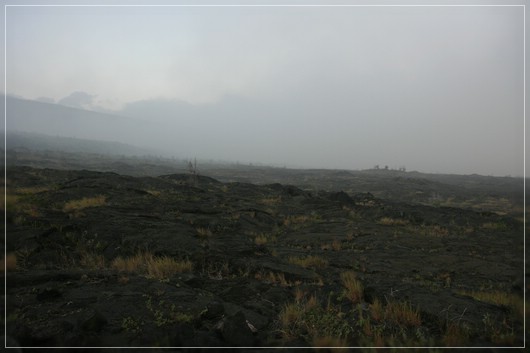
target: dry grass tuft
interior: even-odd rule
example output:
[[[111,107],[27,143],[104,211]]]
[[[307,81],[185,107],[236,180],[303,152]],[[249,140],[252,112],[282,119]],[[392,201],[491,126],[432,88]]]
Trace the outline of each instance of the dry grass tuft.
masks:
[[[162,257],[153,257],[147,264],[147,271],[148,277],[160,279],[168,278],[177,273],[189,272],[193,269],[193,265],[190,260],[185,260],[179,261],[167,256]]]
[[[161,195],[161,191],[149,189],[145,190],[147,193],[155,197],[159,197]]]
[[[336,239],[331,243],[322,244],[321,247],[322,250],[327,250],[340,251],[342,248],[342,242]]]
[[[345,290],[344,295],[353,303],[359,303],[363,300],[364,290],[362,283],[357,280],[355,272],[351,271],[347,271],[349,272],[344,272],[340,274],[341,279],[343,286],[344,284]]]
[[[291,328],[298,325],[297,324],[301,321],[303,312],[305,310],[303,306],[297,303],[287,303],[282,309],[279,315],[279,320],[283,328]],[[285,330],[286,333],[291,330]]]
[[[382,303],[378,300],[380,299],[375,299],[373,303],[368,307],[370,307],[370,311],[371,317],[373,320],[377,322],[381,321],[384,317],[384,309]]]
[[[197,229],[196,227],[197,235],[200,237],[209,237],[213,236],[213,233],[209,228],[199,227]]]
[[[388,217],[384,217],[380,219],[378,223],[382,225],[393,226],[403,226],[409,224],[409,221],[404,219],[396,219]]]
[[[385,312],[385,319],[394,323],[400,326],[417,327],[421,326],[421,320],[418,308],[413,309],[410,303],[402,302],[397,302],[391,301],[386,305]]]
[[[150,278],[164,279],[168,278],[177,273],[188,272],[193,269],[193,265],[191,261],[187,260],[177,260],[168,256],[156,257],[148,252],[141,252],[131,257],[125,258],[119,257],[113,260],[111,267],[112,268],[121,272],[134,273],[138,273],[143,274]]]
[[[86,252],[82,253],[79,264],[80,264],[82,268],[97,270],[100,270],[106,268],[106,262],[104,256],[98,254]]]
[[[36,186],[32,187],[24,187],[16,188],[15,191],[16,194],[30,195],[39,193],[51,190],[52,189],[48,186]]]
[[[482,229],[496,231],[503,231],[508,229],[507,225],[505,223],[499,222],[486,222],[488,223],[483,223],[481,226]]]
[[[456,323],[450,323],[447,327],[443,337],[442,338],[443,343],[448,347],[465,346],[469,343],[469,333],[467,329]]]
[[[258,234],[254,239],[255,244],[258,245],[264,245],[270,242],[272,242],[276,241],[276,237],[274,236],[270,236],[263,234]]]
[[[328,351],[335,352],[339,353],[344,351],[344,347],[348,347],[348,342],[343,339],[337,337],[326,336],[322,337],[314,337],[312,341],[312,347],[318,351]]]
[[[323,258],[318,256],[311,255],[304,258],[296,257],[292,256],[288,258],[288,262],[302,267],[305,268],[312,268],[316,269],[320,268],[324,268],[328,266],[328,261]]]
[[[63,212],[68,212],[75,211],[87,208],[94,207],[102,206],[106,204],[106,199],[104,195],[100,195],[90,198],[83,198],[79,200],[74,200],[67,202],[63,208]]]
[[[518,313],[522,313],[524,305],[523,298],[518,295],[517,294],[499,291],[486,292],[482,291],[460,291],[459,293],[463,295],[467,295],[472,297],[477,300],[500,306],[504,306],[510,308],[513,312]]]
[[[277,205],[281,203],[282,201],[282,197],[280,196],[276,196],[278,197],[272,197],[264,198],[258,201],[260,203],[269,206]]]
[[[319,216],[315,214],[310,214],[312,215],[290,215],[286,217],[285,218],[283,222],[284,226],[288,227],[290,226],[294,228],[298,228],[304,224],[314,222],[319,220]]]

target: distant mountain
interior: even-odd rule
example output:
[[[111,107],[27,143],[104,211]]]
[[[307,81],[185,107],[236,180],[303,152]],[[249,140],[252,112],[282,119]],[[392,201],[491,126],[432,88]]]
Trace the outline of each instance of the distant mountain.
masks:
[[[59,105],[23,99],[7,96],[6,123],[7,132],[25,132],[92,140],[113,141],[137,145],[145,145],[142,141],[148,123],[129,118],[68,107]],[[0,111],[4,110],[4,97],[0,95]]]
[[[72,153],[81,153],[131,156],[150,155],[157,154],[157,151],[118,142],[91,140],[67,137],[53,136],[38,133],[20,132],[12,132],[8,130],[6,135],[7,139],[7,147],[8,151],[17,150],[52,151],[60,151]]]

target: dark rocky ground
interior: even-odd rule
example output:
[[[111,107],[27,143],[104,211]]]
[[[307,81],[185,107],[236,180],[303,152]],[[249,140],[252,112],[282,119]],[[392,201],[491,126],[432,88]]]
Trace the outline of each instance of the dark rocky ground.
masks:
[[[514,216],[465,208],[443,207],[378,198],[368,192],[310,191],[283,184],[256,185],[242,182],[222,183],[209,177],[174,174],[157,177],[134,177],[105,172],[40,169],[18,166],[7,169],[7,244],[8,262],[16,256],[16,266],[7,267],[7,336],[23,347],[83,346],[88,347],[124,347],[339,346],[523,346],[524,263],[523,223]],[[193,267],[156,276],[146,270],[145,264],[128,271],[115,265],[117,258],[128,259],[141,252],[159,260],[166,257],[178,262],[190,261]],[[343,273],[351,273],[362,286],[360,299],[351,299]]]

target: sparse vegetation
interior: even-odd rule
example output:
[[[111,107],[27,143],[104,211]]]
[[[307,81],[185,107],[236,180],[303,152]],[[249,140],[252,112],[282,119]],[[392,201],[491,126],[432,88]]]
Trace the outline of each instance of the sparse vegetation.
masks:
[[[64,206],[62,211],[67,212],[78,211],[86,208],[97,207],[102,206],[106,204],[106,197],[102,195],[98,195],[98,196],[79,199],[80,200],[74,200],[68,201]]]
[[[449,235],[449,230],[445,227],[438,225],[424,225],[414,226],[410,225],[406,227],[407,231],[408,231],[413,234],[417,234],[422,236],[443,237]],[[469,231],[468,227],[465,230]]]
[[[197,227],[196,230],[198,236],[201,237],[205,238],[213,236],[213,233],[210,228],[201,227]]]
[[[159,197],[161,195],[161,191],[157,190],[148,189],[144,191],[148,192],[147,193],[155,197]]]
[[[399,326],[413,327],[417,327],[421,325],[421,319],[418,308],[414,309],[411,304],[406,302],[401,302],[391,301],[386,304],[385,311],[385,319]]]
[[[274,206],[279,204],[282,202],[282,198],[281,196],[278,196],[274,197],[270,197],[264,198],[258,201],[260,203],[264,205],[270,206]]]
[[[343,285],[345,287],[344,296],[350,300],[354,304],[361,302],[363,298],[363,293],[364,291],[362,283],[356,278],[356,274],[352,270],[347,272],[340,273],[340,277]]]
[[[508,229],[507,225],[505,223],[501,222],[486,222],[481,225],[481,228],[485,230],[496,231],[504,231]]]
[[[79,264],[80,264],[82,268],[90,269],[99,270],[106,268],[107,266],[105,258],[102,255],[90,252],[85,252],[81,254],[81,256]]]
[[[305,215],[290,215],[284,218],[283,223],[284,226],[293,228],[294,229],[300,229],[301,227],[310,223],[318,221],[320,218],[317,214],[313,214],[307,215],[303,214]]]
[[[139,252],[138,254],[126,258],[118,257],[112,261],[111,268],[121,272],[132,273],[137,273],[148,276],[149,278],[164,279],[168,278],[177,273],[188,272],[193,269],[193,264],[188,260],[177,260],[167,256],[157,257],[148,252]]]
[[[343,315],[344,314],[332,307],[324,308],[318,302],[317,297],[313,295],[308,298],[304,298],[294,302],[284,305],[279,314],[278,324],[284,340],[288,342],[299,338],[303,338],[313,344],[320,344],[323,342],[338,342],[345,343],[352,335],[354,331],[353,327],[349,324],[348,320],[344,320]]]
[[[319,256],[313,255],[309,255],[311,256],[303,257],[305,258],[292,256],[288,258],[288,262],[305,268],[313,268],[315,269],[324,268],[328,266],[328,261],[325,259]]]
[[[401,219],[386,217],[384,217],[380,219],[378,223],[382,225],[391,226],[403,226],[409,224],[409,221],[405,219]]]
[[[486,189],[474,199],[454,192],[458,187],[455,182],[444,192],[442,183],[430,184],[427,179],[407,186],[414,173],[400,179],[398,188],[387,178],[384,185],[378,178],[397,171],[380,171],[381,176],[370,180],[363,173],[310,171],[284,173],[266,168],[252,168],[253,176],[234,167],[215,175],[234,182],[222,184],[205,176],[192,180],[183,160],[178,167],[183,174],[156,173],[161,177],[139,178],[90,171],[12,168],[6,214],[7,256],[7,334],[26,342],[53,342],[66,345],[89,342],[97,337],[104,344],[122,342],[130,345],[189,346],[205,343],[226,346],[285,346],[330,347],[353,346],[375,347],[426,346],[520,346],[524,341],[523,310],[523,276],[517,266],[523,262],[522,224],[517,223],[511,199],[487,202]],[[298,189],[248,183],[256,178],[273,176],[304,181]],[[437,208],[425,205],[435,193],[439,195]],[[495,213],[473,210],[480,204],[496,209]],[[442,206],[446,204],[461,205],[467,202],[466,210]],[[369,187],[373,195],[358,190]]]
[[[459,291],[460,294],[470,296],[477,300],[488,303],[500,306],[503,306],[511,309],[513,313],[520,314],[522,317],[524,304],[524,299],[519,295],[502,291],[488,291]]]
[[[342,242],[336,239],[330,243],[322,244],[321,247],[322,250],[327,250],[340,251],[342,248]]]

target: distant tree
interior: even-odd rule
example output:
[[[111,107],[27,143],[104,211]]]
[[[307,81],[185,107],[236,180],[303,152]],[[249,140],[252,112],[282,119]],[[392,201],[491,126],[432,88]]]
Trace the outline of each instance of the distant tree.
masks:
[[[375,170],[379,170],[380,169],[379,165],[375,165],[374,168]]]
[[[384,169],[387,170],[389,169],[388,165],[385,165]]]

